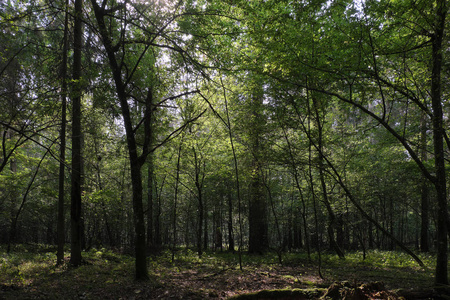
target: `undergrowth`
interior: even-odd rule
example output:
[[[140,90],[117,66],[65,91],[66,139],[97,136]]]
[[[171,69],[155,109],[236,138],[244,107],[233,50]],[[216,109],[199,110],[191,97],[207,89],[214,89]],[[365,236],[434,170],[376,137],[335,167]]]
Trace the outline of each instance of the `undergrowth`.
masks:
[[[54,299],[83,299],[137,298],[147,290],[164,289],[173,279],[178,274],[201,276],[201,280],[215,280],[217,273],[226,278],[240,280],[239,276],[250,276],[257,273],[263,277],[277,276],[294,287],[309,287],[317,285],[318,254],[314,253],[309,256],[305,253],[283,253],[283,265],[279,264],[277,253],[268,253],[264,256],[242,254],[244,270],[240,272],[238,254],[228,252],[205,252],[200,258],[193,250],[181,249],[176,252],[173,260],[171,251],[163,251],[160,255],[148,257],[150,280],[143,284],[134,281],[134,258],[128,255],[117,253],[107,249],[95,249],[83,253],[84,264],[76,269],[69,266],[69,252],[66,252],[65,263],[61,266],[56,266],[56,248],[43,245],[19,245],[14,248],[14,252],[7,254],[4,247],[0,247],[0,299],[27,299],[31,298]],[[322,253],[322,272],[325,277],[324,285],[334,281],[348,280],[358,282],[365,282],[379,280],[384,281],[389,288],[406,288],[429,287],[433,284],[433,273],[435,258],[432,254],[419,254],[420,258],[428,268],[422,269],[409,255],[399,252],[373,250],[367,252],[364,260],[361,252],[346,253],[346,259],[340,259],[334,254]],[[190,291],[195,290],[195,286],[190,286]],[[224,288],[236,288],[230,285]]]

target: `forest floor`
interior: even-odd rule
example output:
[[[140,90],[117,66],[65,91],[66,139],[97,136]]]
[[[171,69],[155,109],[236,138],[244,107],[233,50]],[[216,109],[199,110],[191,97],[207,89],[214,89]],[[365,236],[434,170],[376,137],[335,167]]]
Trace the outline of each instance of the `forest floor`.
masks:
[[[420,255],[428,269],[421,269],[407,254],[396,252],[369,251],[365,260],[360,252],[348,253],[345,260],[338,259],[336,255],[322,254],[321,272],[324,278],[320,278],[318,272],[318,256],[313,254],[309,260],[305,253],[288,253],[283,255],[283,261],[281,265],[277,256],[269,253],[263,256],[242,255],[242,271],[239,267],[239,255],[225,252],[206,253],[200,258],[189,249],[176,252],[173,260],[170,251],[149,259],[150,280],[143,282],[133,281],[134,267],[134,259],[127,255],[121,255],[105,249],[91,251],[83,253],[85,264],[77,268],[70,268],[67,263],[59,267],[55,267],[56,258],[55,249],[40,245],[17,246],[9,255],[0,247],[0,299],[225,299],[235,296],[265,290],[286,289],[290,291],[294,289],[307,289],[315,291],[322,295],[333,282],[346,282],[347,287],[364,289],[363,283],[383,282],[383,286],[378,286],[366,299],[401,299],[400,294],[409,299],[433,299],[430,288],[433,283],[433,268],[434,258],[430,255]],[[257,295],[250,299],[260,299],[265,298]],[[284,299],[293,299],[284,295]],[[341,285],[338,290],[343,290]]]

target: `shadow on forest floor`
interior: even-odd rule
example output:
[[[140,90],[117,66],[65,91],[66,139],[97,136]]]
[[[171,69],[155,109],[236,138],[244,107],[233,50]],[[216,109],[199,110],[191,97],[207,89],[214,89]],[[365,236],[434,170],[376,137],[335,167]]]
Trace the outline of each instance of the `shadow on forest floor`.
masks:
[[[9,255],[0,250],[0,299],[207,299],[224,299],[234,296],[263,290],[286,289],[324,289],[334,282],[346,281],[352,286],[378,281],[383,282],[386,290],[394,291],[399,290],[427,291],[433,285],[433,256],[422,256],[421,258],[429,269],[423,270],[405,254],[394,252],[371,251],[364,261],[360,253],[348,253],[345,260],[339,260],[336,255],[326,254],[322,255],[322,270],[325,280],[320,279],[318,275],[317,258],[314,254],[309,261],[306,254],[296,253],[285,254],[283,258],[284,262],[280,265],[275,254],[268,254],[264,256],[251,256],[243,255],[243,271],[239,269],[237,254],[225,253],[208,253],[199,258],[189,250],[177,251],[174,263],[169,252],[156,257],[149,258],[150,281],[139,282],[133,281],[134,267],[134,260],[131,256],[117,254],[104,249],[83,253],[86,264],[78,268],[69,268],[67,263],[60,267],[55,267],[56,257],[54,249],[43,246],[30,248],[19,246]],[[262,299],[258,296],[250,299]]]

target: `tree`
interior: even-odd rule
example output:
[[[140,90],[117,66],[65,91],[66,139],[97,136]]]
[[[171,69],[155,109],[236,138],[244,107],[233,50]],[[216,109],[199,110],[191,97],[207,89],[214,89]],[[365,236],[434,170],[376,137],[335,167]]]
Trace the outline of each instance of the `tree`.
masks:
[[[81,205],[82,201],[82,159],[81,142],[82,138],[81,121],[82,76],[82,49],[83,45],[82,20],[82,13],[83,4],[82,0],[76,0],[74,8],[75,21],[74,28],[74,51],[73,72],[72,79],[73,83],[72,90],[72,169],[71,196],[71,254],[70,263],[74,266],[79,266],[82,262],[82,256],[81,252],[82,248],[81,240],[82,236],[82,209]]]
[[[69,4],[66,0],[65,7],[64,34],[63,41],[61,72],[61,100],[62,104],[61,111],[60,147],[60,157],[59,155],[60,162],[59,171],[58,202],[57,231],[58,238],[57,261],[57,265],[63,264],[64,255],[65,233],[65,216],[64,212],[65,192],[65,179],[66,135],[66,112],[68,88],[67,87],[67,60],[69,43],[68,39],[69,29],[69,12],[68,14]]]
[[[445,286],[449,284],[447,271],[448,267],[448,230],[447,226],[448,222],[448,208],[445,163],[444,140],[445,131],[443,125],[442,92],[442,87],[441,76],[443,60],[443,45],[446,17],[448,6],[446,1],[438,0],[436,3],[436,12],[431,34],[432,52],[431,87],[432,121],[435,167],[436,175],[434,179],[434,184],[436,189],[438,209],[437,236],[437,249],[436,272],[435,283],[440,286]]]
[[[263,94],[260,87],[257,86],[261,83],[255,83],[255,91],[250,91],[249,99],[250,121],[248,125],[249,130],[248,134],[249,142],[249,148],[251,155],[251,164],[250,169],[251,177],[250,182],[249,217],[249,252],[262,254],[268,247],[268,234],[267,211],[267,205],[263,188],[263,173],[262,142],[262,128],[264,120],[262,110]]]
[[[177,38],[169,37],[165,31],[168,27],[172,26],[176,13],[168,10],[166,19],[153,15],[147,15],[147,5],[139,4],[131,6],[119,4],[107,9],[105,1],[100,5],[96,1],[91,0],[99,33],[111,71],[120,108],[126,135],[133,192],[133,204],[135,235],[136,279],[148,279],[146,260],[145,221],[143,203],[143,190],[141,169],[152,149],[151,144],[152,131],[151,118],[152,110],[170,100],[196,92],[185,92],[180,95],[169,97],[153,104],[154,91],[152,89],[154,77],[151,73],[155,71],[155,48],[166,48],[183,55],[187,54],[177,42]],[[143,17],[146,22],[154,25],[150,30],[140,24]],[[171,133],[162,143],[166,141],[181,130],[181,128]],[[167,40],[167,45],[157,43],[158,38]],[[151,74],[142,72],[149,69]],[[138,143],[138,133],[142,135]],[[134,29],[127,29],[129,25]]]

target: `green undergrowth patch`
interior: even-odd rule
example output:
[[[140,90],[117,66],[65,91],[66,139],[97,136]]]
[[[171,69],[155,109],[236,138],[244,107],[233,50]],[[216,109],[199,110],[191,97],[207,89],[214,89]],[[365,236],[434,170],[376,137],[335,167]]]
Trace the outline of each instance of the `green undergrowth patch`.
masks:
[[[176,297],[188,296],[200,293],[199,298],[205,296],[225,299],[227,295],[240,294],[245,291],[256,292],[264,289],[295,288],[307,288],[314,289],[326,287],[333,282],[349,281],[353,284],[366,282],[383,281],[388,289],[411,289],[430,288],[433,284],[435,257],[427,254],[419,254],[426,267],[422,268],[406,254],[399,252],[377,251],[368,251],[364,260],[361,252],[346,253],[346,259],[339,259],[335,254],[321,253],[321,270],[326,280],[318,280],[318,253],[311,254],[309,258],[306,253],[283,253],[283,264],[280,265],[276,253],[267,253],[263,255],[250,255],[242,253],[242,272],[239,267],[239,257],[237,253],[223,252],[205,252],[200,258],[195,251],[187,249],[178,249],[172,258],[172,251],[163,251],[158,255],[149,257],[148,261],[150,280],[143,282],[134,282],[134,258],[128,255],[120,254],[107,249],[95,249],[83,253],[84,264],[76,269],[69,266],[70,253],[66,251],[65,264],[56,267],[56,248],[43,245],[17,245],[9,255],[6,250],[0,246],[0,299],[148,299],[161,293],[167,293],[167,299],[176,291]],[[276,285],[271,288],[270,282]]]
[[[322,272],[327,282],[348,280],[354,282],[362,282],[381,281],[385,282],[387,287],[392,289],[401,288],[414,288],[418,289],[432,286],[434,278],[435,256],[424,253],[417,254],[425,265],[425,269],[421,267],[412,257],[405,253],[396,251],[389,251],[371,250],[366,252],[366,258],[361,251],[347,253],[344,259],[339,258],[338,255],[325,253],[321,255],[321,260]],[[312,254],[310,261],[305,254],[297,254],[286,254],[284,257],[284,263],[288,265],[312,265],[317,268],[319,261],[317,253]]]
[[[114,299],[123,294],[133,295],[136,291],[140,292],[139,287],[133,280],[134,268],[134,258],[114,253],[105,249],[83,252],[83,264],[75,269],[69,266],[69,253],[66,253],[65,262],[62,266],[56,266],[56,252],[45,252],[26,249],[26,251],[16,251],[8,254],[2,250],[0,257],[0,299]]]

